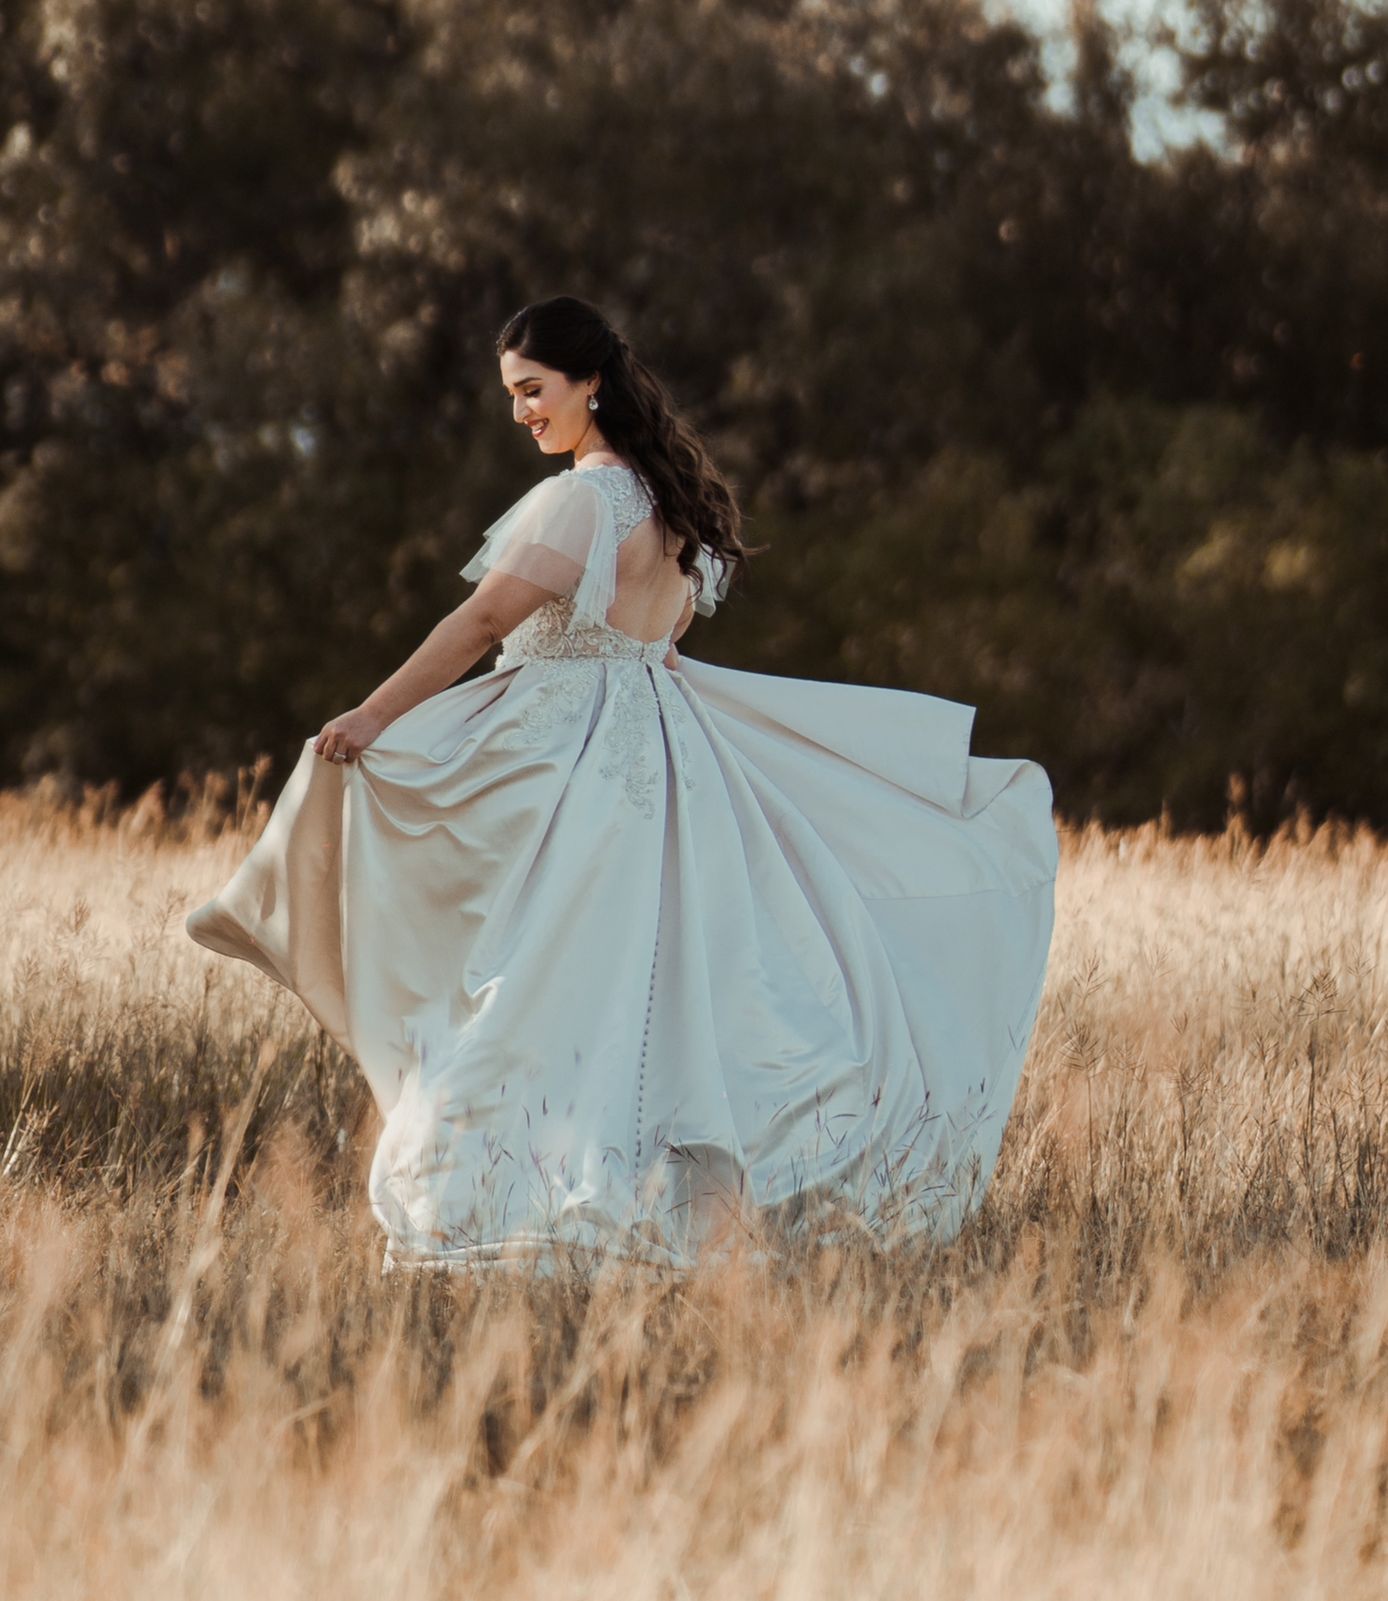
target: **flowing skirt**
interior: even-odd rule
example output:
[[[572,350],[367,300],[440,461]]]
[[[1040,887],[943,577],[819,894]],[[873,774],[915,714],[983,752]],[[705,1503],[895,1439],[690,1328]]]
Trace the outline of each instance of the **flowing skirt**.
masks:
[[[1040,1000],[1050,942],[1058,845],[1046,772],[1032,760],[971,757],[972,707],[919,693],[754,674],[682,658],[679,669],[593,656],[523,661],[451,687],[396,719],[354,763],[329,765],[306,744],[262,834],[225,888],[186,919],[189,936],[212,951],[249,961],[292,991],[363,1072],[383,1121],[369,1176],[369,1202],[386,1235],[385,1266],[471,1264],[585,1251],[684,1266],[758,1219],[827,1239],[849,1229],[882,1244],[923,1233],[947,1241],[982,1197],[996,1161]]]

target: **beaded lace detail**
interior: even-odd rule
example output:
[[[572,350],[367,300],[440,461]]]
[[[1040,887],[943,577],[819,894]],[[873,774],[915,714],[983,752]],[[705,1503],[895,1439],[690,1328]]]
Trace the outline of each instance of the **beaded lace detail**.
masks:
[[[545,673],[534,687],[522,699],[520,714],[516,723],[499,737],[498,744],[507,749],[527,748],[541,743],[561,724],[573,723],[590,714],[600,672],[597,661],[589,659],[585,664],[571,665],[561,672]]]
[[[603,777],[620,779],[631,804],[647,818],[653,818],[655,809],[654,795],[662,774],[664,753],[660,742],[651,738],[651,729],[659,727],[660,707],[649,674],[623,672],[616,675],[611,715],[604,741],[604,760],[600,769]]]
[[[541,605],[506,636],[497,660],[497,669],[508,668],[527,660],[601,657],[633,660],[651,665],[660,665],[669,649],[674,628],[657,641],[645,642],[607,624],[582,625],[570,631],[568,626],[573,610],[573,602],[564,596]]]

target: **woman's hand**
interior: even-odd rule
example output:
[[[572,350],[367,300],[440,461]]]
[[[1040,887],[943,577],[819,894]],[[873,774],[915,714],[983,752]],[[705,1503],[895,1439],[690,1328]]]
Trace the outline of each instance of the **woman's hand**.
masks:
[[[338,765],[355,759],[364,749],[368,748],[386,725],[386,720],[362,706],[329,720],[315,740],[314,751],[325,759]]]
[[[663,665],[672,670],[678,670],[680,662],[679,656],[672,642],[663,661]]]

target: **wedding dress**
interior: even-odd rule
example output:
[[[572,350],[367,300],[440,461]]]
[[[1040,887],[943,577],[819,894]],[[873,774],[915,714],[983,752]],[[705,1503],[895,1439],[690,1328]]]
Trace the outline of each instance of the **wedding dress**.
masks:
[[[333,766],[306,745],[259,839],[225,888],[186,919],[189,936],[210,950],[250,962],[293,992],[363,1072],[383,1121],[368,1180],[369,1204],[387,1236],[383,1270],[614,1254],[684,1267],[757,1218],[815,1238],[950,1238],[982,1196],[994,1166],[1037,1012],[1051,938],[1058,851],[1048,776],[1034,761],[971,756],[972,707],[920,693],[756,674],[681,658],[664,666],[674,630],[647,642],[606,621],[623,591],[621,548],[636,529],[657,530],[650,498],[632,470],[611,464],[545,478],[493,525],[462,575],[476,580],[493,564],[542,584],[553,596],[508,635],[492,670],[428,698],[390,724],[355,761]],[[726,572],[704,551],[697,610],[710,615],[725,592]]]

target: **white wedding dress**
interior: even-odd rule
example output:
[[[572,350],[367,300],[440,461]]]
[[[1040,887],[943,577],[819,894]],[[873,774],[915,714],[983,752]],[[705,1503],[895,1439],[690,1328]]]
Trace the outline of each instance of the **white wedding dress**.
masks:
[[[433,695],[396,720],[352,763],[331,765],[306,744],[259,840],[223,890],[187,917],[188,934],[210,950],[249,961],[292,991],[364,1073],[384,1122],[369,1176],[369,1202],[387,1237],[383,1269],[617,1255],[685,1267],[759,1219],[793,1236],[949,1239],[981,1196],[993,1170],[1039,1004],[1051,935],[1058,852],[1047,774],[1033,761],[970,756],[973,708],[926,694],[756,674],[668,656],[670,635],[647,643],[605,621],[622,594],[622,544],[639,526],[658,535],[640,479],[611,464],[545,478],[493,525],[464,577],[498,566],[546,586],[555,595],[509,634],[491,671]],[[704,552],[702,612],[712,612],[724,576]]]

